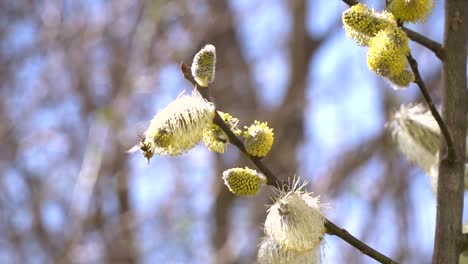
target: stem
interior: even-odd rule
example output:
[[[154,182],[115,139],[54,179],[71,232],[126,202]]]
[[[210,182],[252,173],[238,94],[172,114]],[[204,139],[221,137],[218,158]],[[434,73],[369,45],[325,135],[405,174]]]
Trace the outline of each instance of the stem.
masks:
[[[228,137],[231,144],[235,145],[240,150],[267,178],[267,184],[277,188],[290,188],[289,183],[278,179],[260,159],[249,154],[248,154],[242,141],[232,132],[230,128],[219,115],[217,111],[215,111],[214,123],[219,126]],[[328,234],[337,236],[359,250],[364,254],[383,264],[397,264],[397,262],[392,260],[366,244],[352,235],[344,229],[340,228],[331,221],[325,218],[325,226]],[[191,74],[190,67],[182,63],[180,67],[184,77],[186,79],[196,88],[205,99],[210,101],[209,96],[208,87],[199,87]]]
[[[418,64],[416,60],[415,60],[410,52],[407,57],[407,59],[413,72],[415,76],[415,82],[419,88],[433,116],[438,124],[445,141],[447,149],[447,160],[452,163],[455,159],[455,151],[452,139],[446,124],[443,120],[437,109],[434,104],[428,92],[425,84],[422,78],[418,69]]]

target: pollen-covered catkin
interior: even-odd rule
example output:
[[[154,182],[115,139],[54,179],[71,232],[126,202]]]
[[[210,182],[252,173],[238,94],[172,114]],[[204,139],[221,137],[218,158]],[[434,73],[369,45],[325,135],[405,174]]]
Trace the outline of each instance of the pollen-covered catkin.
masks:
[[[367,46],[370,39],[376,35],[380,30],[390,27],[396,27],[397,25],[395,20],[392,14],[385,11],[381,12],[378,12],[372,9],[369,9],[364,5],[360,3],[353,6],[343,12],[342,16],[342,20],[348,37],[355,40],[359,46]]]
[[[367,55],[367,62],[370,69],[380,76],[388,77],[400,75],[405,70],[407,62],[406,55],[409,52],[408,39],[405,33],[400,29],[395,27],[391,27],[380,31],[369,42],[369,49]]]
[[[208,149],[213,152],[224,153],[225,149],[229,142],[228,136],[225,134],[219,126],[214,123],[210,125],[210,128],[205,131],[203,135],[203,140]],[[225,123],[228,124],[231,130],[235,135],[239,136],[242,132],[237,126],[239,119],[232,116],[230,114],[219,111],[218,112]]]
[[[268,127],[268,123],[264,122],[260,123],[257,119],[251,126],[245,127],[246,131],[244,131],[245,146],[247,153],[254,156],[261,157],[265,156],[268,153],[272,146],[274,141],[274,133],[272,128]]]
[[[145,157],[150,158],[154,154],[175,156],[183,153],[191,149],[201,141],[204,131],[212,124],[214,115],[214,105],[201,97],[195,90],[191,96],[182,96],[173,101],[165,108],[156,114],[152,120],[149,127],[144,134],[144,138],[140,145],[143,153]]]
[[[394,15],[394,17],[402,22],[424,22],[428,16],[432,12],[434,5],[434,0],[393,0],[389,2],[387,7],[390,12]]]

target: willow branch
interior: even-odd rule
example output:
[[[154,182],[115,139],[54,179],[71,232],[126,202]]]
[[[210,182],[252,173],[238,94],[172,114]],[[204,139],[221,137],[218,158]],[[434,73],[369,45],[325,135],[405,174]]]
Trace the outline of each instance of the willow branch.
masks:
[[[416,60],[415,60],[410,52],[407,57],[407,59],[413,72],[415,76],[415,82],[419,88],[430,110],[438,125],[445,140],[446,145],[447,149],[447,160],[452,163],[455,159],[455,151],[451,135],[446,124],[443,120],[432,100],[428,92],[425,84],[422,78],[418,69],[418,64]]]
[[[438,58],[442,60],[444,52],[444,50],[441,44],[435,41],[428,38],[423,35],[405,27],[401,27],[406,33],[409,38],[413,41],[425,47],[433,52]],[[350,6],[354,5],[359,4],[359,1],[355,0],[341,0],[345,3]]]
[[[267,178],[267,184],[274,187],[283,189],[289,187],[287,182],[279,180],[263,162],[258,158],[249,154],[248,154],[242,141],[232,132],[230,128],[219,115],[217,111],[215,111],[214,123],[219,126],[228,137],[230,143],[237,147]],[[344,229],[340,228],[331,221],[325,218],[325,226],[328,234],[337,236],[366,255],[383,264],[398,264],[396,262],[374,249],[352,235]],[[187,80],[195,87],[206,100],[212,101],[209,97],[209,91],[208,87],[199,87],[191,74],[190,67],[182,63],[180,67],[184,77]]]
[[[442,60],[443,58],[444,50],[441,44],[429,38],[425,37],[425,36],[405,27],[401,27],[406,33],[409,38],[415,42],[425,47],[433,52],[438,58]]]

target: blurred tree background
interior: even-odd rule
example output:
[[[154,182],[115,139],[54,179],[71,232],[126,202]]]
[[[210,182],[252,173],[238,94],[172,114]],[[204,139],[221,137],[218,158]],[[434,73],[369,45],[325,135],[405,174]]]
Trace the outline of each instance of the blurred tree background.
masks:
[[[340,1],[270,0],[165,0],[34,0],[0,1],[0,141],[0,263],[254,263],[268,204],[273,193],[266,188],[256,198],[237,198],[222,184],[221,171],[232,167],[250,165],[233,146],[223,155],[209,153],[203,145],[178,158],[154,157],[149,165],[140,153],[129,155],[125,151],[139,141],[138,137],[154,114],[183,91],[190,92],[191,86],[179,72],[179,62],[190,63],[194,54],[207,43],[216,45],[218,60],[216,78],[210,89],[219,109],[240,118],[242,127],[256,119],[268,122],[275,130],[276,138],[272,150],[265,161],[283,179],[297,175],[310,182],[309,188],[328,204],[327,217],[380,251],[402,263],[430,263],[435,225],[435,202],[428,177],[419,169],[411,165],[396,149],[384,124],[401,103],[422,102],[417,88],[412,85],[405,91],[397,92],[366,68],[365,51],[346,38],[341,22],[341,12],[348,7]],[[440,101],[440,63],[432,53],[415,43],[410,44],[435,101]],[[325,263],[376,263],[339,239],[327,236],[324,247]],[[439,0],[428,22],[411,28],[440,42],[442,38],[443,4]],[[369,5],[378,9],[383,7],[385,1],[369,1]]]

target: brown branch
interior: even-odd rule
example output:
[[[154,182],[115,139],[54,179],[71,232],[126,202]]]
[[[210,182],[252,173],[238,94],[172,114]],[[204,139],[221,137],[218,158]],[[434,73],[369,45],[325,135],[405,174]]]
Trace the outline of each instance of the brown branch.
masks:
[[[331,235],[335,235],[339,237],[348,243],[355,248],[359,250],[364,254],[376,260],[381,263],[392,264],[397,264],[397,262],[387,257],[369,246],[355,237],[351,235],[348,231],[339,227],[327,219],[326,218],[325,226],[327,230],[327,233]]]
[[[409,38],[415,42],[425,47],[433,52],[438,58],[442,60],[443,56],[444,50],[441,44],[429,38],[425,37],[425,36],[405,27],[401,27],[406,33]]]
[[[416,60],[415,60],[410,52],[407,57],[407,59],[413,72],[415,76],[415,82],[419,88],[433,116],[438,124],[445,141],[447,149],[447,160],[452,163],[455,159],[455,151],[453,143],[452,138],[446,124],[443,120],[431,98],[428,92],[425,84],[422,78],[418,69],[418,64]]]
[[[214,123],[219,126],[228,137],[231,144],[235,145],[267,178],[267,184],[274,187],[284,189],[289,188],[289,184],[287,182],[279,180],[260,159],[249,154],[248,154],[242,141],[232,132],[230,128],[219,115],[217,111],[215,111]],[[388,264],[397,264],[397,263],[353,236],[344,229],[340,228],[332,222],[325,218],[325,226],[328,234],[337,236],[359,250],[364,254],[372,258],[381,263]],[[191,74],[190,68],[187,64],[182,63],[180,68],[183,74],[184,78],[188,80],[200,93],[204,98],[210,101],[208,87],[199,87]]]
[[[432,51],[438,58],[442,60],[443,56],[444,50],[441,44],[422,35],[410,29],[403,27],[402,28],[406,33],[410,39]],[[341,0],[350,6],[354,5],[359,4],[359,1],[353,0]]]

